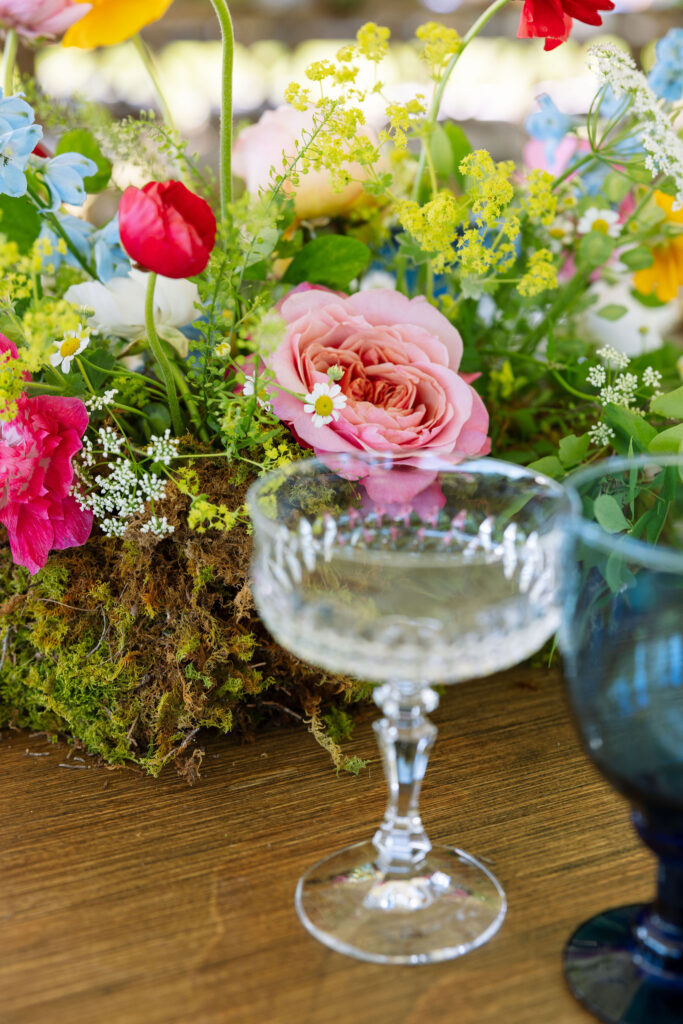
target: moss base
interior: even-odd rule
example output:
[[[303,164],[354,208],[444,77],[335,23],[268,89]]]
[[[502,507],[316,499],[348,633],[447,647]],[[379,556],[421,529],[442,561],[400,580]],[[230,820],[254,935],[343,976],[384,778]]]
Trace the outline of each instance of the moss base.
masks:
[[[270,723],[304,721],[338,766],[356,772],[362,763],[343,754],[338,743],[351,733],[348,705],[368,697],[368,687],[350,679],[331,676],[298,661],[274,643],[255,613],[247,580],[251,544],[247,528],[240,524],[228,532],[195,533],[186,526],[189,498],[172,490],[161,508],[176,532],[162,540],[137,532],[123,542],[94,536],[85,547],[51,555],[48,565],[35,578],[13,565],[8,547],[0,548],[0,724],[65,735],[85,750],[113,764],[136,763],[155,776],[171,761],[191,783],[198,778],[202,755],[196,734],[205,727],[248,735]],[[203,461],[196,469],[208,501],[223,502],[227,493],[234,508],[243,502],[248,482],[223,465]]]

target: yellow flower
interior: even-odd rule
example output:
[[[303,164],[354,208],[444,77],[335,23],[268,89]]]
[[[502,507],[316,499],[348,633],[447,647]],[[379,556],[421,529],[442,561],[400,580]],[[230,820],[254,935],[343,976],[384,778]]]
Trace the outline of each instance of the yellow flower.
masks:
[[[173,0],[77,0],[77,2],[89,2],[92,8],[82,19],[68,29],[62,40],[64,46],[88,48],[118,44],[134,36],[145,26],[161,18],[170,6]]]
[[[683,233],[672,237],[662,245],[653,248],[653,262],[651,266],[637,272],[633,279],[634,287],[642,294],[650,294],[654,291],[661,302],[669,302],[677,297],[679,287],[683,286]],[[683,227],[683,210],[673,211],[673,197],[657,191],[654,198],[666,216],[666,223]]]

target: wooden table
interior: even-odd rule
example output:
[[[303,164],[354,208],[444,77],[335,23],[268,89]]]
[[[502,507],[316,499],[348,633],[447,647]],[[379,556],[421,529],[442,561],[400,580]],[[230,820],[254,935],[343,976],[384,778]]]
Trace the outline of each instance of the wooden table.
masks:
[[[565,990],[561,970],[561,947],[573,927],[599,908],[649,897],[653,886],[651,859],[632,835],[626,807],[595,774],[578,748],[556,673],[521,668],[490,679],[449,689],[434,717],[441,730],[424,789],[424,818],[433,840],[454,844],[489,860],[508,893],[509,912],[502,929],[488,945],[454,962],[424,967],[379,967],[344,958],[313,941],[298,923],[292,903],[297,877],[310,863],[338,847],[371,835],[383,811],[384,790],[369,719],[359,724],[350,750],[373,761],[361,777],[335,776],[325,754],[300,727],[261,736],[252,744],[209,738],[201,783],[192,790],[171,771],[155,782],[131,770],[112,771],[67,758],[68,749],[22,733],[6,732],[0,742],[1,795],[0,872],[0,1021],[4,1024],[427,1024],[586,1024],[590,1019]]]

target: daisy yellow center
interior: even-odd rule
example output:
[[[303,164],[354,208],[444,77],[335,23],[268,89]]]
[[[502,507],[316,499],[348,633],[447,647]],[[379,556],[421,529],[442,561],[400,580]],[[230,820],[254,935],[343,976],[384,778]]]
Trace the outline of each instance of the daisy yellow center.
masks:
[[[334,407],[333,401],[331,397],[327,395],[321,395],[316,399],[314,408],[316,413],[317,414],[324,417],[331,415]]]
[[[609,230],[609,225],[607,221],[603,218],[597,218],[592,225],[592,230],[600,232],[600,233],[607,234]]]
[[[558,239],[563,237],[565,233],[564,229],[560,227],[556,227],[550,229],[549,233],[552,238]]]
[[[66,338],[60,345],[59,351],[62,357],[68,357],[73,355],[78,351],[80,344],[79,340],[76,338]]]

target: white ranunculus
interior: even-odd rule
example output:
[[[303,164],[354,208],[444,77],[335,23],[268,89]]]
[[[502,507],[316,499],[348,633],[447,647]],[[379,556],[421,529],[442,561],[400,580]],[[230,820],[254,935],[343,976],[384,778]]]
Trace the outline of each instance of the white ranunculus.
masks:
[[[87,321],[90,329],[105,336],[134,341],[145,336],[145,303],[148,274],[138,270],[131,270],[127,277],[114,278],[106,285],[94,281],[72,286],[67,290],[65,297],[68,302],[94,311]],[[172,279],[159,276],[155,287],[154,320],[159,335],[176,347],[183,356],[187,356],[187,340],[178,329],[192,323],[198,316],[199,293],[195,283],[184,279]]]
[[[630,281],[621,281],[612,285],[600,280],[590,287],[597,299],[583,317],[583,325],[592,340],[602,345],[609,345],[628,356],[633,357],[655,350],[662,345],[677,323],[680,317],[680,309],[675,301],[659,307],[646,307],[632,295]],[[627,310],[618,320],[610,320],[600,316],[598,312],[608,306],[621,306]]]

